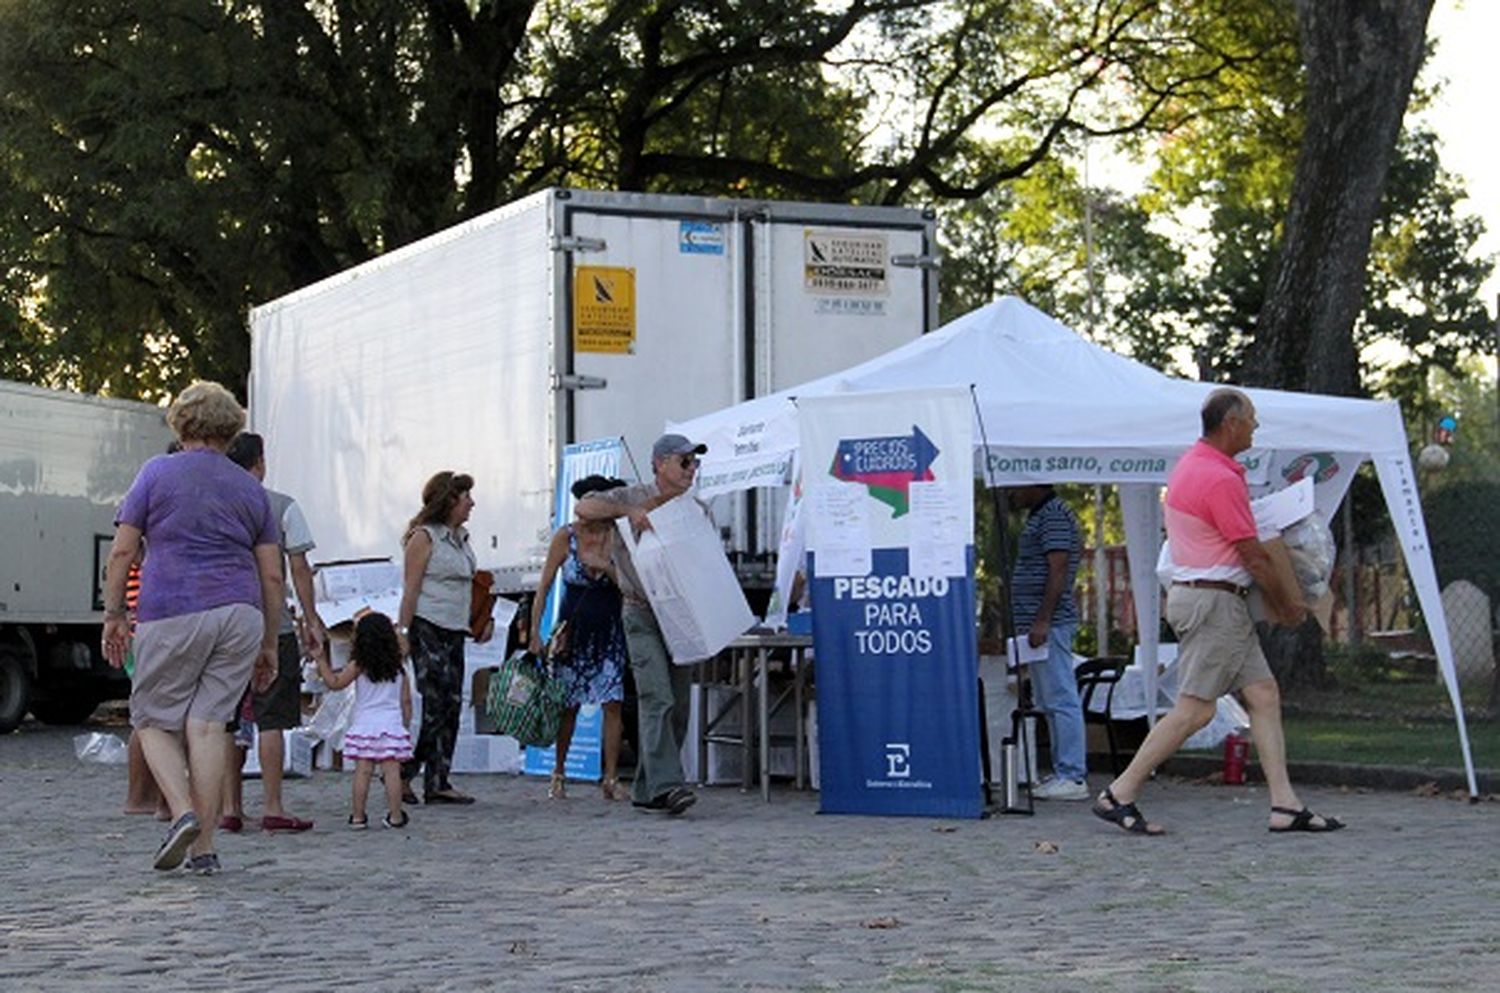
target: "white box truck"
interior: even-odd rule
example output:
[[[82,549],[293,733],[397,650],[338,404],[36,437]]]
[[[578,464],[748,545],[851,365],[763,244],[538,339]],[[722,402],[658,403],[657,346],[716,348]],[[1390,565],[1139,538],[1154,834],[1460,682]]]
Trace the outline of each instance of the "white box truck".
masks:
[[[252,355],[249,396],[252,425],[268,439],[268,485],[297,497],[309,518],[321,563],[393,556],[427,477],[448,468],[474,475],[476,507],[468,526],[482,567],[495,568],[510,589],[531,584],[550,532],[555,469],[565,444],[621,436],[638,474],[649,475],[650,445],[668,420],[682,420],[836,371],[909,341],[936,326],[938,260],[932,211],[553,189],[525,198],[254,309],[250,316]],[[736,561],[749,572],[774,545],[780,505],[753,495],[715,500],[714,512]]]
[[[13,730],[29,710],[39,719],[53,723],[76,723],[86,718],[100,701],[128,696],[129,685],[124,673],[109,667],[100,653],[103,573],[118,506],[144,461],[164,451],[171,437],[162,408],[142,403],[101,398],[0,381],[0,734]]]

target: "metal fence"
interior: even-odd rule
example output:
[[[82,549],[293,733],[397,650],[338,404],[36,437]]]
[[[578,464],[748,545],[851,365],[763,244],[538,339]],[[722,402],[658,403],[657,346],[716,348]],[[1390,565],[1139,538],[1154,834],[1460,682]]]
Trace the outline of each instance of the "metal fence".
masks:
[[[1383,761],[1379,747],[1358,740],[1382,734],[1396,742],[1386,750],[1402,751],[1401,729],[1413,740],[1428,740],[1437,754],[1415,762],[1455,766],[1459,764],[1452,708],[1432,647],[1429,618],[1423,616],[1373,478],[1362,479],[1351,494],[1350,508],[1332,523],[1340,554],[1318,622],[1298,634],[1262,627],[1262,640],[1280,681],[1293,745],[1299,744],[1293,725],[1307,735],[1324,735],[1328,755],[1355,761]],[[1500,724],[1500,687],[1495,670],[1500,641],[1500,474],[1472,473],[1459,478],[1424,480],[1423,503],[1450,639],[1454,648],[1465,714],[1475,735],[1475,763],[1493,768],[1500,765],[1494,746],[1484,744],[1485,728]],[[1097,521],[1091,491],[1065,492],[1079,518],[1087,542],[1075,592],[1082,617],[1077,650],[1082,654],[1130,654],[1139,639],[1125,548],[1107,540],[1118,535],[1118,510],[1111,504],[1106,515],[1103,569],[1096,568]],[[1097,649],[1101,581],[1108,624],[1108,652]],[[1162,639],[1173,642],[1176,636],[1163,623]]]

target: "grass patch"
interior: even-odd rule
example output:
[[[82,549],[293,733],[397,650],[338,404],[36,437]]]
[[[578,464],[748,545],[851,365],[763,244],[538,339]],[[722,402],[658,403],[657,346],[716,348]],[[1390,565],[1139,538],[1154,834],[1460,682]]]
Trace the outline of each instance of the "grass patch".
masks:
[[[1456,726],[1451,719],[1409,719],[1396,716],[1378,717],[1355,717],[1293,711],[1283,715],[1288,757],[1292,762],[1325,762],[1424,768],[1460,768],[1463,763]],[[1476,769],[1500,769],[1500,722],[1490,719],[1469,719],[1468,730]],[[1220,754],[1219,748],[1197,754]]]
[[[1295,762],[1326,762],[1423,768],[1461,768],[1462,756],[1448,691],[1432,670],[1411,672],[1379,651],[1364,647],[1331,646],[1328,652],[1329,684],[1323,687],[1300,687],[1284,693],[1283,716],[1289,758]],[[1500,769],[1500,720],[1485,710],[1488,694],[1472,688],[1463,699],[1474,762],[1477,769]]]
[[[1390,655],[1370,645],[1351,646],[1331,645],[1325,650],[1330,685],[1319,688],[1300,687],[1284,695],[1284,723],[1289,757],[1294,761],[1329,762],[1425,768],[1461,768],[1462,756],[1448,690],[1436,674],[1435,661],[1413,665],[1413,659]],[[1471,688],[1463,700],[1475,767],[1481,769],[1500,769],[1500,721],[1486,711],[1488,692]]]
[[[1374,718],[1306,713],[1289,713],[1284,716],[1288,755],[1295,761],[1338,762],[1413,767],[1454,768],[1462,766],[1462,755],[1455,722],[1451,718],[1439,720],[1416,720],[1397,717]],[[1500,768],[1500,723],[1492,719],[1470,720],[1467,724],[1475,768],[1489,769]]]

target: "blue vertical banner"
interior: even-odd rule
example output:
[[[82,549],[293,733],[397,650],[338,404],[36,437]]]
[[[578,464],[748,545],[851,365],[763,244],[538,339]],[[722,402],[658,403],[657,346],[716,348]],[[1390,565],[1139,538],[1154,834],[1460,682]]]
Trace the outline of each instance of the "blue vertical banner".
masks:
[[[573,483],[590,475],[618,476],[624,444],[619,437],[567,445],[564,449],[556,481],[553,526],[554,530],[571,521],[576,501],[571,492]],[[601,776],[602,710],[596,706],[581,708],[566,760],[566,773],[571,780],[597,781]],[[550,775],[554,765],[554,748],[526,747],[523,770],[528,775]],[[548,594],[548,602],[544,611],[541,637],[544,643],[556,623],[562,600],[562,582],[559,574]]]
[[[570,491],[574,483],[591,475],[618,476],[623,449],[623,439],[616,437],[566,445],[559,466],[555,490],[553,531],[571,521],[576,500]],[[549,602],[544,615],[541,636],[544,643],[557,621],[557,614],[561,605],[561,579],[559,575],[548,595]]]
[[[801,512],[805,517],[817,677],[821,810],[828,813],[978,817],[983,814],[978,717],[974,571],[972,402],[967,388],[958,387],[803,398],[798,402],[804,489]]]

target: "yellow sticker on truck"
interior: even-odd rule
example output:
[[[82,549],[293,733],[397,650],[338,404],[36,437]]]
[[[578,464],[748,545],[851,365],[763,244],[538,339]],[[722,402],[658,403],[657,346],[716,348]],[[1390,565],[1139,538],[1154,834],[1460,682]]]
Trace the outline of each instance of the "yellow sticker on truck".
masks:
[[[575,269],[573,329],[575,353],[588,352],[594,353],[625,354],[632,352],[636,335],[635,269],[631,267],[579,266]]]

